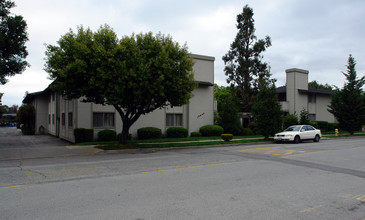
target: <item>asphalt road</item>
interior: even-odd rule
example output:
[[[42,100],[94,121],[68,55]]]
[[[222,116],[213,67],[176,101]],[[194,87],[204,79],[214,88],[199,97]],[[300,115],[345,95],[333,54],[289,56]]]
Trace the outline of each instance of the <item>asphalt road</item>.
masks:
[[[78,155],[41,158],[25,158],[0,159],[0,219],[129,219],[133,220],[162,219],[314,219],[344,219],[365,220],[365,138],[352,138],[350,139],[322,140],[318,143],[306,142],[299,144],[263,144],[184,149],[163,150],[150,153]]]

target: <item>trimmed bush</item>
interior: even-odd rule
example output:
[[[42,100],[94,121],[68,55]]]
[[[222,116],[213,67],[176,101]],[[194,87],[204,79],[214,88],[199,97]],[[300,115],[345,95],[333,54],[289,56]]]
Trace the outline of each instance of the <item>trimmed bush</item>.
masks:
[[[162,134],[161,129],[154,127],[145,127],[137,130],[138,138],[139,139],[143,140],[144,139],[156,139],[161,138]]]
[[[250,136],[254,135],[254,132],[249,128],[243,128],[242,135],[245,136]]]
[[[21,130],[24,135],[34,135],[35,133],[35,108],[31,105],[22,105],[19,109],[16,115],[17,124],[20,126]]]
[[[200,137],[203,135],[199,132],[191,132],[190,136],[193,137]]]
[[[75,143],[90,142],[94,141],[93,140],[93,137],[94,133],[93,129],[80,128],[76,128],[74,129]]]
[[[116,132],[113,130],[103,130],[98,132],[98,141],[112,141],[116,140]]]
[[[221,138],[225,141],[228,141],[232,140],[233,136],[232,134],[221,134]]]
[[[170,138],[186,138],[188,135],[188,130],[182,127],[169,127],[166,131],[167,137]]]
[[[224,129],[221,126],[217,125],[205,125],[200,128],[200,132],[202,135],[203,136],[219,136],[224,133]]]
[[[121,137],[122,133],[118,133],[116,138],[118,141]],[[132,140],[132,134],[129,133],[128,136],[128,140]]]

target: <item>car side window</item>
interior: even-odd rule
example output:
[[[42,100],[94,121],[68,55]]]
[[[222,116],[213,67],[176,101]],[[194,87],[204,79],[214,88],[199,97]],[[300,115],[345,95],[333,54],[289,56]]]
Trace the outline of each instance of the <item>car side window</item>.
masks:
[[[307,127],[306,130],[309,131],[316,130],[311,126],[305,126]]]

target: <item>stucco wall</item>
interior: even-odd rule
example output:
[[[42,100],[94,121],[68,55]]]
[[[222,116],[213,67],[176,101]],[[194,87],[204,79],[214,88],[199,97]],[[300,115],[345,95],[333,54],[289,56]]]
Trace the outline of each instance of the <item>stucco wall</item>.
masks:
[[[317,121],[321,121],[336,122],[335,118],[332,114],[328,112],[328,105],[330,105],[331,100],[331,96],[325,95],[317,95],[316,100],[316,119]]]

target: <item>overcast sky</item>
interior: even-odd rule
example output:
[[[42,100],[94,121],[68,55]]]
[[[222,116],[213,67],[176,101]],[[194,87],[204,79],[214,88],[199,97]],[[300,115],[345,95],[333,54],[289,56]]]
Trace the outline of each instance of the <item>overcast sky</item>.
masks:
[[[246,4],[253,8],[257,38],[261,39],[268,35],[272,41],[272,45],[264,54],[264,61],[270,64],[273,78],[277,79],[276,86],[281,86],[285,84],[285,70],[291,68],[301,68],[309,71],[309,81],[316,80],[321,83],[325,83],[342,87],[345,79],[341,72],[346,70],[348,55],[352,54],[357,62],[356,68],[358,76],[363,76],[365,72],[365,0],[359,0],[250,0],[246,1],[238,0],[105,0],[15,0],[17,7],[11,11],[15,14],[22,15],[28,24],[29,40],[26,45],[29,53],[27,60],[31,66],[22,74],[9,78],[9,82],[5,85],[0,87],[0,92],[5,93],[2,100],[4,105],[10,106],[14,104],[21,105],[25,92],[35,92],[44,90],[49,84],[48,74],[44,70],[45,44],[55,45],[62,35],[71,29],[76,30],[79,25],[91,28],[94,32],[103,24],[109,24],[120,37],[134,33],[157,32],[171,35],[173,39],[181,44],[186,43],[191,53],[215,57],[215,83],[227,86],[222,57],[228,50],[237,33],[236,24],[236,17]]]

